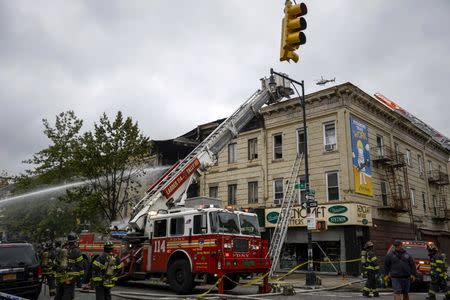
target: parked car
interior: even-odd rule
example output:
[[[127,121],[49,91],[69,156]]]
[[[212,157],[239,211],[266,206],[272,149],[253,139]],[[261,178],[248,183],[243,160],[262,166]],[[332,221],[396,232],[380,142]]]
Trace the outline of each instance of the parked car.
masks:
[[[413,258],[415,262],[416,266],[417,273],[415,285],[420,284],[425,285],[429,285],[431,280],[430,271],[430,263],[427,249],[426,247],[428,242],[424,241],[402,241],[403,247]],[[390,245],[388,252],[392,251],[394,245]]]
[[[41,291],[42,281],[42,272],[36,252],[31,244],[27,243],[16,243],[0,242],[0,292],[18,296],[30,299],[37,299]]]

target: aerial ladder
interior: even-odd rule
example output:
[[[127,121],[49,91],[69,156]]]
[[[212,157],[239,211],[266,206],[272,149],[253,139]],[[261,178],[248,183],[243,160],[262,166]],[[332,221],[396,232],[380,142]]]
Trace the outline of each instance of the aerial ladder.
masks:
[[[135,233],[140,233],[148,236],[148,229],[146,225],[147,216],[152,211],[164,210],[176,206],[183,206],[184,202],[187,197],[187,190],[190,184],[194,181],[209,167],[213,165],[217,158],[219,151],[225,147],[255,115],[259,113],[263,105],[279,102],[282,98],[287,97],[293,94],[290,81],[280,76],[274,74],[267,78],[261,79],[261,88],[257,91],[248,99],[229,117],[223,122],[189,154],[182,160],[166,172],[154,185],[150,187],[146,194],[133,208],[133,213],[129,223]]]
[[[299,174],[301,165],[303,158],[303,153],[301,154],[297,154],[296,158],[293,164],[291,173],[281,205],[280,212],[276,225],[272,238],[270,245],[268,254],[271,259],[272,264],[269,273],[269,277],[272,277],[275,270],[277,268],[281,252],[286,236],[289,223],[290,213],[292,207],[296,196],[295,189],[295,185],[297,181]]]

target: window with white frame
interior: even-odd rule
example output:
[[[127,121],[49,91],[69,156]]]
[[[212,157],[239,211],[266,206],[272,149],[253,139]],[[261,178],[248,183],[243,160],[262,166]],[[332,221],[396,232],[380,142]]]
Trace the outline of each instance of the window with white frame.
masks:
[[[284,194],[283,191],[283,178],[277,178],[273,180],[274,199],[274,204],[279,205],[280,205],[283,199]]]
[[[419,176],[422,177],[423,175],[423,160],[421,155],[420,154],[417,156],[418,162]]]
[[[408,166],[411,166],[411,151],[408,149],[406,149],[406,162]]]
[[[336,149],[337,142],[336,133],[336,126],[334,121],[332,122],[328,122],[323,125],[324,129],[324,141],[325,151],[332,151]]]
[[[258,159],[257,144],[257,138],[253,138],[248,140],[248,160]]]
[[[426,196],[425,192],[422,192],[422,203],[424,212],[428,211],[427,210],[426,197]]]
[[[237,184],[232,184],[228,185],[228,205],[236,205],[237,201],[236,202],[237,196]]]
[[[305,147],[306,137],[304,128],[301,128],[297,130],[297,152],[299,155],[305,153]]]
[[[298,194],[299,204],[305,203],[306,201],[306,176],[304,175],[302,175],[298,177],[297,181],[298,185],[299,183],[301,188],[299,189],[298,190]]]
[[[283,157],[283,143],[282,134],[277,134],[273,136],[273,150],[274,154],[273,159],[282,159]]]
[[[415,197],[415,190],[412,188],[410,188],[410,192],[411,204],[412,206],[416,206]]]
[[[431,178],[433,171],[433,164],[431,160],[428,160],[428,173]]]
[[[248,202],[249,204],[258,203],[258,182],[256,181],[252,182],[248,182]]]
[[[209,197],[214,198],[218,198],[218,186],[210,186],[209,189]]]
[[[332,172],[328,172],[326,173],[327,191],[327,197],[328,201],[332,201],[339,200],[339,181],[338,174],[337,170]]]
[[[381,197],[383,205],[384,206],[388,206],[388,189],[387,182],[385,181],[381,181],[380,184],[381,193]]]
[[[380,158],[384,156],[384,144],[383,137],[379,135],[376,136],[377,148],[377,154]]]
[[[403,187],[400,183],[398,186],[398,191],[399,199],[403,199],[404,197],[403,198],[404,192]]]
[[[232,143],[228,145],[228,163],[236,163],[237,161],[237,156],[236,147],[237,149],[236,143]]]

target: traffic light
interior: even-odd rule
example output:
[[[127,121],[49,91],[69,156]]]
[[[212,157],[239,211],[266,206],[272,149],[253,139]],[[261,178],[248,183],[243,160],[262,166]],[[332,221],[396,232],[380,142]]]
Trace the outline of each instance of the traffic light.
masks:
[[[316,221],[316,231],[320,232],[323,231],[327,230],[327,225],[325,220],[319,220],[321,221]]]
[[[305,30],[307,26],[307,22],[302,16],[306,15],[307,11],[307,7],[304,3],[296,4],[292,4],[291,0],[286,0],[285,4],[284,13],[284,17],[282,21],[282,31],[280,53],[280,61],[288,60],[292,60],[296,63],[298,62],[299,58],[298,54],[294,52],[299,48],[300,45],[304,45],[306,41],[306,37],[302,30]]]

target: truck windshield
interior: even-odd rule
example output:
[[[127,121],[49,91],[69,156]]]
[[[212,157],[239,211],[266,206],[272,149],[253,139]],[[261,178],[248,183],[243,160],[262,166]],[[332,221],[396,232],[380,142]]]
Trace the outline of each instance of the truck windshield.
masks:
[[[212,212],[211,215],[211,232],[214,233],[225,233],[238,234],[240,233],[239,226],[238,217],[236,214],[225,212]]]
[[[239,217],[240,221],[241,233],[245,235],[258,235],[259,237],[259,228],[257,216],[247,215],[240,214]]]

